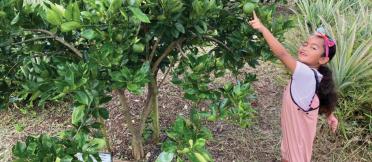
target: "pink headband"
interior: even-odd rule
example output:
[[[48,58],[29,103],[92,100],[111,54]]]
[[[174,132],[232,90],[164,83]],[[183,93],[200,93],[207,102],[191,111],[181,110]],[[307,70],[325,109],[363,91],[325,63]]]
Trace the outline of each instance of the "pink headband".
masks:
[[[331,39],[325,34],[321,33],[323,32],[318,31],[317,34],[317,35],[322,37],[324,40],[325,52],[325,56],[328,57],[329,55],[329,47],[333,47],[335,45],[335,41]]]

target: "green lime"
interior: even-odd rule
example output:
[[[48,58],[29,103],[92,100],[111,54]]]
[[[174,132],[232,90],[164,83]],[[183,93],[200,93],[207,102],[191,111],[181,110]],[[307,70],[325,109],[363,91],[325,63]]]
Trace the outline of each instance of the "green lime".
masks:
[[[115,36],[115,40],[118,42],[121,42],[123,39],[123,35],[122,34],[118,34]]]
[[[141,43],[137,43],[132,46],[134,52],[137,53],[142,53],[144,50],[144,45]]]
[[[0,17],[5,17],[6,15],[7,14],[3,11],[0,11]]]
[[[253,10],[254,12],[255,4],[249,2],[245,4],[244,3],[243,9],[244,13],[248,14],[252,14]]]

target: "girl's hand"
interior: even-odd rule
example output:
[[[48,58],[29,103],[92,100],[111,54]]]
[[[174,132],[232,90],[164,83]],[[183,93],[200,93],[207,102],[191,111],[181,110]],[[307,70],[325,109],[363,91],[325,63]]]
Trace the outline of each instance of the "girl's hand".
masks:
[[[338,121],[336,117],[335,117],[333,113],[331,113],[327,118],[327,122],[333,133],[335,133],[338,125]]]
[[[248,22],[252,27],[253,28],[261,32],[266,28],[260,21],[258,17],[256,15],[255,11],[253,11],[253,20],[252,20]]]

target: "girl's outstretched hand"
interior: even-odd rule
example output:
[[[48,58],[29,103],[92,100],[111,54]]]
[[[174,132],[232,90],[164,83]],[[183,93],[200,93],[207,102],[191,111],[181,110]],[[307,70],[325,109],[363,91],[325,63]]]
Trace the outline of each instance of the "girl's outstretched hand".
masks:
[[[335,117],[333,113],[331,114],[327,117],[327,122],[333,133],[335,133],[338,125],[338,121],[336,117]]]
[[[260,21],[255,12],[254,10],[253,12],[253,20],[252,20],[248,22],[252,27],[253,28],[261,32],[265,29],[265,27]]]

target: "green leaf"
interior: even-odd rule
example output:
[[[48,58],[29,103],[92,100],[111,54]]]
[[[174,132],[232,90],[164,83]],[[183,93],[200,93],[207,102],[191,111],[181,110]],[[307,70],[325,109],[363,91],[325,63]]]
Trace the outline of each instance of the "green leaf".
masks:
[[[172,152],[161,152],[159,156],[158,157],[155,162],[170,162],[172,161],[174,157],[174,153]]]
[[[11,24],[12,25],[16,24],[19,20],[19,13],[17,13],[17,15],[12,19]]]
[[[26,146],[26,144],[18,141],[14,147],[13,145],[12,151],[15,156],[20,157],[21,157],[21,158],[25,156]]]
[[[69,21],[72,21],[73,19],[73,13],[74,3],[70,3],[67,7],[65,11],[65,16],[64,14],[65,18]]]
[[[86,92],[82,91],[77,91],[76,94],[75,99],[80,103],[85,105],[89,105],[90,104],[90,100],[88,94],[87,96]]]
[[[92,19],[92,13],[91,13],[87,11],[82,11],[81,13],[82,17],[87,19],[90,20]]]
[[[101,150],[99,149],[103,149],[106,145],[106,143],[104,139],[98,138],[96,138],[92,140],[88,143],[83,145],[85,146],[82,147],[82,148],[84,152],[87,152],[91,154],[97,153],[97,151]]]
[[[96,122],[92,124],[91,127],[94,128],[99,129],[103,127],[103,124],[98,122]]]
[[[140,20],[141,22],[150,23],[150,21],[146,14],[143,13],[139,8],[130,6],[129,8],[136,18]]]
[[[101,96],[100,100],[99,98],[99,103],[102,104],[104,104],[112,100],[112,97],[110,96]]]
[[[73,11],[72,20],[75,21],[80,22],[80,11],[79,6],[77,2],[75,2],[73,7]]]
[[[122,0],[112,0],[108,10],[112,13],[114,13],[120,8],[122,4]]]
[[[26,150],[26,154],[31,155],[35,154],[36,151],[39,144],[40,143],[34,142],[30,142],[32,143],[28,143],[27,146]]]
[[[43,135],[40,135],[39,139],[41,139],[42,146],[47,149],[49,149],[53,146],[53,142],[51,138],[47,135],[45,134],[41,134]]]
[[[202,138],[198,138],[200,139],[197,139],[194,145],[194,147],[199,148],[201,148],[205,146],[205,144],[206,140]]]
[[[184,26],[180,23],[176,23],[175,25],[177,30],[181,32],[181,33],[185,33],[185,30]]]
[[[81,27],[81,24],[78,22],[74,21],[70,21],[70,22],[63,23],[61,26],[61,31],[64,32],[68,32],[72,30],[74,30]]]
[[[85,105],[80,105],[82,106],[75,107],[72,114],[72,124],[76,124],[75,125],[79,123],[83,118],[84,117]]]
[[[139,92],[141,87],[137,84],[132,83],[128,83],[127,88],[130,92],[137,93]]]
[[[108,119],[109,117],[109,111],[105,108],[100,108],[99,111],[100,116],[105,119]]]
[[[204,32],[204,31],[199,25],[195,25],[194,27],[199,34],[203,34]]]
[[[51,7],[52,10],[56,12],[59,16],[64,16],[65,14],[65,10],[63,6],[56,4],[52,4]]]
[[[88,30],[84,30],[81,34],[82,37],[87,39],[90,40],[95,38],[96,36],[95,31],[91,29],[86,29]]]
[[[22,132],[24,130],[25,126],[23,124],[17,123],[16,125],[15,123],[15,128],[17,132]]]
[[[197,158],[199,162],[207,162],[206,158],[204,156],[197,152],[194,152],[195,157]]]
[[[73,21],[80,22],[80,12],[78,4],[76,2],[74,3],[70,3],[67,8],[65,12],[65,15],[64,15],[67,20],[69,21]]]
[[[78,133],[74,135],[74,139],[75,141],[78,145],[78,147],[82,147],[85,143],[86,144],[89,139],[88,134],[84,132],[81,131],[79,132]]]
[[[104,139],[100,138],[96,138],[94,139],[89,143],[97,149],[97,150],[102,149],[106,146],[106,143]]]
[[[170,31],[172,32],[171,33],[174,38],[178,38],[179,37],[179,33],[180,33],[178,30],[174,29]]]
[[[51,24],[56,25],[60,25],[62,23],[62,19],[60,15],[58,15],[58,13],[53,10],[49,9],[48,8],[46,15],[46,21],[47,21]]]
[[[71,162],[73,159],[73,157],[68,155],[65,155],[62,159],[58,157],[56,158],[55,162]]]

